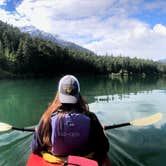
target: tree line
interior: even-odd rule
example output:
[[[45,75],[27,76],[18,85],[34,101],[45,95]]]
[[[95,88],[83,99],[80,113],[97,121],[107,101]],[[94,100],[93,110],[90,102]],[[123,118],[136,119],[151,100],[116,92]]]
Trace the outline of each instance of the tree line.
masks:
[[[92,53],[93,52],[81,51],[70,48],[63,48],[54,43],[53,42],[36,37],[32,37],[27,33],[22,33],[19,29],[1,21],[0,22],[0,72],[4,71],[9,73],[14,76],[51,76],[60,73],[78,73],[101,74],[128,74],[166,74],[166,65],[162,63],[156,62],[151,60],[147,60],[135,58],[124,57],[120,56],[116,57],[107,55],[103,56],[99,56]]]

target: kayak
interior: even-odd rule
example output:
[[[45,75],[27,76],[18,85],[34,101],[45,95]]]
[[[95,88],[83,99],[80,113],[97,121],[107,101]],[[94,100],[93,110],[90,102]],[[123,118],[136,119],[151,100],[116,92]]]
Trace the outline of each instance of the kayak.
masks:
[[[69,156],[62,162],[58,164],[59,163],[52,163],[48,162],[41,157],[41,156],[31,153],[29,157],[29,159],[26,165],[27,166],[63,166],[61,165],[68,166],[75,166],[73,165],[78,166],[98,166],[98,163],[95,161],[84,157],[76,156],[71,156],[71,155]],[[103,164],[102,166],[111,166],[110,162],[108,158],[107,156],[107,158]]]
[[[31,153],[29,157],[29,159],[26,165],[27,166],[64,166],[62,165],[67,166],[98,166],[98,163],[95,161],[90,159],[84,158],[86,157],[74,156],[68,156],[64,162],[62,163],[50,163],[44,160],[41,156]]]

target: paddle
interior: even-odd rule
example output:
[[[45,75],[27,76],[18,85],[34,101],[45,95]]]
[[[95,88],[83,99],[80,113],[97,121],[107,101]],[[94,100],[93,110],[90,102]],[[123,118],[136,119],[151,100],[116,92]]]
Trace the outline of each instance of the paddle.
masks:
[[[162,117],[162,113],[157,113],[155,114],[154,114],[150,116],[143,118],[139,119],[129,122],[115,125],[105,126],[104,127],[105,130],[110,129],[122,127],[127,126],[131,126],[129,125],[136,126],[145,126],[153,124],[159,121]]]
[[[18,128],[13,126],[6,123],[0,122],[0,132],[4,131],[13,130],[25,131],[34,132],[35,130],[36,129],[28,128]]]
[[[112,125],[106,126],[104,126],[104,130],[116,128],[127,126],[145,126],[153,124],[159,121],[162,117],[162,113],[158,113],[154,114],[150,116],[140,119],[135,120],[130,122],[119,124]],[[13,126],[6,123],[4,123],[0,122],[0,133],[1,131],[16,130],[23,131],[34,132],[35,130],[36,129],[30,128],[18,128]]]

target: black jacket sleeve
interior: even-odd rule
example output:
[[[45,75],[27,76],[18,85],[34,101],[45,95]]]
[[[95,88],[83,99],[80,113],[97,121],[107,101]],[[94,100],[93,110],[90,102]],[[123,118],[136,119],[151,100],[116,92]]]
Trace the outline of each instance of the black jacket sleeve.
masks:
[[[91,121],[90,133],[89,138],[89,144],[88,146],[90,151],[95,153],[94,158],[95,159],[100,163],[102,163],[105,159],[107,155],[107,153],[109,149],[109,143],[107,138],[105,134],[102,126],[97,117],[94,113],[90,112],[86,112],[88,113],[84,113],[89,117],[90,117]]]
[[[40,154],[41,150],[42,152],[42,147],[39,142],[37,135],[37,133],[35,130],[34,134],[31,146],[32,150],[32,152],[36,154]]]

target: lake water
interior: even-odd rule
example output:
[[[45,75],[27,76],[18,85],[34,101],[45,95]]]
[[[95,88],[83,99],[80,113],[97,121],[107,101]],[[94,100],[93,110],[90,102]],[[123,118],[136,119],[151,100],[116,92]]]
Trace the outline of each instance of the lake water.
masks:
[[[89,104],[90,110],[96,113],[102,124],[107,125],[117,124],[130,121],[144,117],[146,117],[158,112],[163,112],[163,119],[156,124],[144,127],[139,127],[131,126],[109,130],[105,131],[110,143],[110,150],[108,154],[110,160],[113,166],[163,166],[166,162],[166,114],[165,116],[166,108],[166,78],[152,77],[154,78],[128,77],[121,78],[117,77],[92,77],[78,76],[81,86],[82,95],[85,97]],[[56,92],[59,77],[52,79],[44,79],[4,80],[0,80],[0,122],[5,122],[17,127],[34,127],[38,122],[41,115],[53,98]],[[16,131],[7,131],[9,132],[0,133],[0,166],[25,166],[30,150],[30,146],[32,138],[32,133]]]

